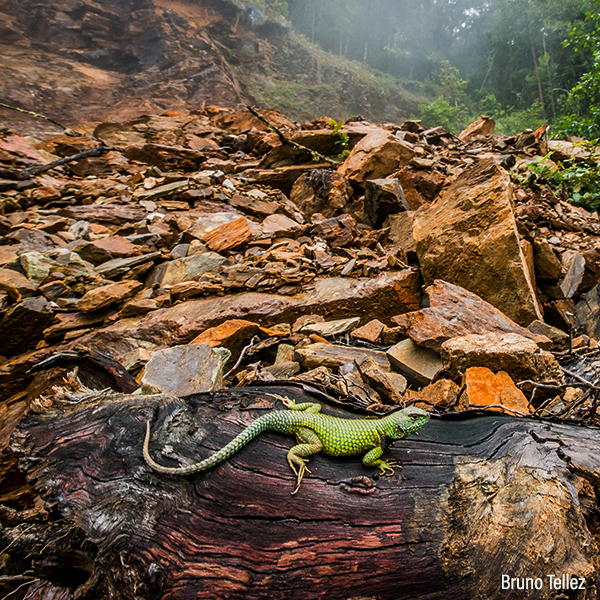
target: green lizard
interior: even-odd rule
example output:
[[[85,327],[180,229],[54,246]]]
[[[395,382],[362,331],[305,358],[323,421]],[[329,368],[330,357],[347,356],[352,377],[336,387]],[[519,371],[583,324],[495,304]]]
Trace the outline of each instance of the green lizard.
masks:
[[[305,472],[309,472],[306,457],[321,452],[334,456],[346,456],[366,453],[363,457],[363,465],[379,468],[383,474],[393,474],[398,463],[379,459],[390,441],[405,438],[429,422],[429,414],[425,411],[412,406],[392,413],[380,419],[343,419],[320,413],[321,405],[314,403],[297,403],[286,397],[280,398],[288,410],[276,410],[259,417],[230,442],[207,459],[184,467],[165,467],[155,462],[149,454],[150,422],[147,422],[143,451],[145,462],[157,472],[173,475],[187,475],[206,470],[228,459],[263,431],[270,430],[296,436],[297,444],[290,449],[287,455],[288,462],[298,481],[292,495],[298,491]]]

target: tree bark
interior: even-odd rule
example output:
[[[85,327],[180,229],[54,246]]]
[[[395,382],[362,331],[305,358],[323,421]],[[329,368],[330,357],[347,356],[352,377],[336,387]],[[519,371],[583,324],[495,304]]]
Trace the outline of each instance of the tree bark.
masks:
[[[164,396],[98,395],[66,407],[28,416],[13,436],[12,449],[39,497],[32,512],[1,512],[0,549],[8,547],[12,577],[32,573],[38,579],[28,599],[55,598],[77,598],[244,599],[422,599],[523,598],[524,591],[502,590],[502,577],[543,579],[543,589],[527,592],[527,598],[555,598],[546,576],[568,574],[585,579],[585,591],[570,592],[569,598],[595,598],[600,522],[596,498],[600,481],[600,430],[494,414],[434,419],[417,434],[396,443],[387,454],[404,466],[395,476],[377,478],[374,470],[363,467],[360,457],[334,458],[323,455],[312,456],[298,495],[292,496],[295,479],[285,460],[293,438],[267,431],[215,469],[187,477],[164,476],[149,469],[141,456],[145,422],[152,418],[151,455],[163,465],[178,466],[198,461],[221,447],[275,402],[270,393],[286,395],[298,401],[315,401],[298,390],[271,387],[221,391],[180,399]],[[323,405],[323,413],[352,417],[338,407]]]

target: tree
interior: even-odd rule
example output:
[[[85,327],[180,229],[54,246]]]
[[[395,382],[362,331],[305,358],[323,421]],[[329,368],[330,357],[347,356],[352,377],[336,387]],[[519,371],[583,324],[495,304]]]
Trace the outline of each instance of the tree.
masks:
[[[575,52],[583,52],[589,60],[589,69],[583,75],[571,91],[569,98],[577,110],[575,114],[568,115],[564,120],[565,127],[589,140],[600,140],[600,108],[597,103],[597,99],[600,99],[600,0],[594,0],[596,6],[594,10],[587,12],[584,27],[575,27],[571,33],[570,40],[566,42],[565,46],[571,46]]]

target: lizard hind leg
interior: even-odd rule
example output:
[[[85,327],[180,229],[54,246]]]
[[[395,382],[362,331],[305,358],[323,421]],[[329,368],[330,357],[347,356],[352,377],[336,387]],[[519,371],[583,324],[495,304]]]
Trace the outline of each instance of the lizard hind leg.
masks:
[[[287,454],[287,459],[291,469],[297,476],[297,483],[292,495],[296,494],[300,487],[301,482],[305,473],[310,472],[306,465],[307,462],[306,457],[310,456],[319,452],[323,449],[323,444],[315,432],[302,426],[296,433],[298,444],[292,447]]]

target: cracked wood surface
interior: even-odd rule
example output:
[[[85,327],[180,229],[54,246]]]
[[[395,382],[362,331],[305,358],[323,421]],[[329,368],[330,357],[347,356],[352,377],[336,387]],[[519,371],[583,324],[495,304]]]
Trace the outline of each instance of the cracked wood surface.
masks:
[[[91,573],[88,581],[77,590],[83,598],[228,598],[345,599],[361,597],[392,599],[522,598],[522,592],[501,591],[501,576],[534,577],[566,573],[586,578],[586,592],[572,592],[571,598],[592,598],[599,565],[597,539],[600,529],[596,500],[600,471],[600,430],[494,415],[432,421],[411,438],[396,443],[387,454],[405,466],[393,476],[374,479],[375,471],[362,466],[361,457],[335,458],[322,455],[311,457],[307,474],[297,495],[291,496],[295,480],[284,458],[294,438],[266,432],[220,466],[190,477],[171,477],[152,472],[141,458],[145,421],[153,418],[150,452],[161,464],[178,466],[202,459],[225,444],[265,410],[247,407],[273,400],[267,393],[285,394],[299,402],[315,400],[297,390],[272,387],[222,391],[179,399],[162,396],[101,396],[64,410],[29,416],[13,437],[13,446],[32,484],[73,530],[62,553],[53,550],[55,564],[79,551],[78,574]],[[12,543],[10,552],[21,559],[31,552],[32,542],[23,531],[27,525],[0,529],[0,548]],[[53,534],[58,517],[35,528],[36,546],[44,556],[44,536]],[[546,586],[527,598],[551,598],[554,593]],[[323,412],[340,416],[350,415],[324,403]],[[41,577],[60,585],[50,573]]]

